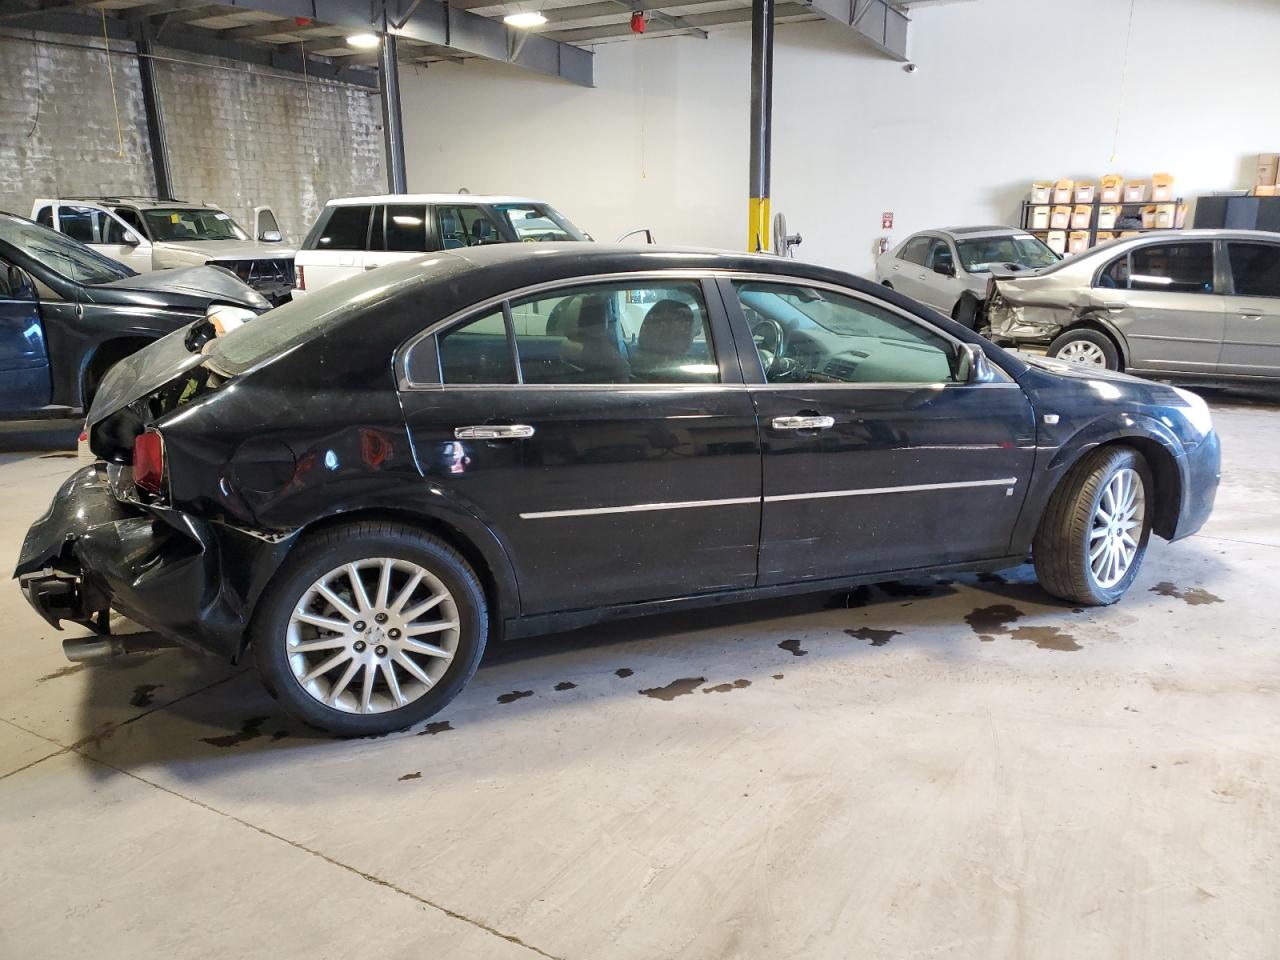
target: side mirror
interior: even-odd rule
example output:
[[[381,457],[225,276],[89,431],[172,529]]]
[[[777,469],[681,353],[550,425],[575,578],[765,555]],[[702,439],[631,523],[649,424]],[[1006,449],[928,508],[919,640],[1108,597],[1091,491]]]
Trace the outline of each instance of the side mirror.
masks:
[[[979,383],[989,381],[994,377],[990,362],[981,346],[971,343],[962,343],[958,360],[957,381],[965,383]]]
[[[133,231],[127,231],[123,234],[122,243],[127,246],[137,246],[140,242],[140,238]]]
[[[34,301],[38,299],[36,294],[34,282],[28,273],[17,266],[8,265],[0,267],[0,296],[10,300],[25,301]]]
[[[933,265],[933,271],[938,274],[945,276],[952,277],[956,276],[956,270],[953,261],[936,261]]]
[[[270,243],[281,242],[283,238],[279,230],[265,230],[260,233],[258,240],[261,242],[266,242]]]

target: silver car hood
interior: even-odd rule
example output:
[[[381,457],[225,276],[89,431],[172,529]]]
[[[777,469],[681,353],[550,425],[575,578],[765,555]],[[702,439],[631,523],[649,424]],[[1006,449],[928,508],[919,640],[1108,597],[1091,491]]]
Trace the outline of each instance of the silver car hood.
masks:
[[[293,259],[296,253],[296,248],[282,244],[273,244],[261,245],[246,241],[232,240],[205,240],[201,241],[158,241],[153,245],[158,252],[173,251],[220,260]]]

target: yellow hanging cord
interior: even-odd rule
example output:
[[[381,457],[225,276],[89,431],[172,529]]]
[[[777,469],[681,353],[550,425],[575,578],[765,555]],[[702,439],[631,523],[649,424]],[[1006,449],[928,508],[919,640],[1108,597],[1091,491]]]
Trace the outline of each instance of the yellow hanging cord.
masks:
[[[105,8],[100,8],[103,30],[104,44],[107,60],[107,69],[114,107],[118,139],[118,154],[122,159],[126,155],[116,89],[112,67]]]

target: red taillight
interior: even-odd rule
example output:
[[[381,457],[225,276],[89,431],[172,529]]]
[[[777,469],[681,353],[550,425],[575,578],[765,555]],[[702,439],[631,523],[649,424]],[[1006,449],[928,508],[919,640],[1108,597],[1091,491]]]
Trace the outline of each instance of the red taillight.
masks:
[[[295,284],[296,289],[305,291],[306,288],[304,267],[298,264],[295,268],[296,277]]]
[[[157,432],[149,430],[135,438],[133,449],[133,471],[135,484],[140,488],[153,494],[161,494],[164,475],[164,449],[161,435]]]

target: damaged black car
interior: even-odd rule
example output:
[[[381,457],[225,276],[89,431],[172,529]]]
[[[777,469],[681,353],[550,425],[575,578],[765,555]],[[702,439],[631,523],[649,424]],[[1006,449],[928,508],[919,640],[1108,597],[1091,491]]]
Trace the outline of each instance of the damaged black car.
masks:
[[[233,661],[250,656],[269,690],[297,717],[338,734],[374,734],[410,725],[443,708],[469,680],[491,635],[523,636],[628,616],[797,592],[832,590],[919,573],[1003,569],[1032,557],[1045,590],[1074,604],[1112,604],[1133,583],[1152,533],[1174,541],[1197,531],[1211,512],[1218,480],[1219,444],[1205,403],[1192,393],[1102,370],[1010,354],[912,299],[846,274],[770,256],[550,244],[462,249],[383,268],[277,309],[270,323],[252,323],[213,339],[180,330],[128,359],[104,379],[89,416],[90,446],[101,461],[74,473],[27,535],[16,573],[30,602],[46,619],[106,631],[112,609],[174,641]]]

